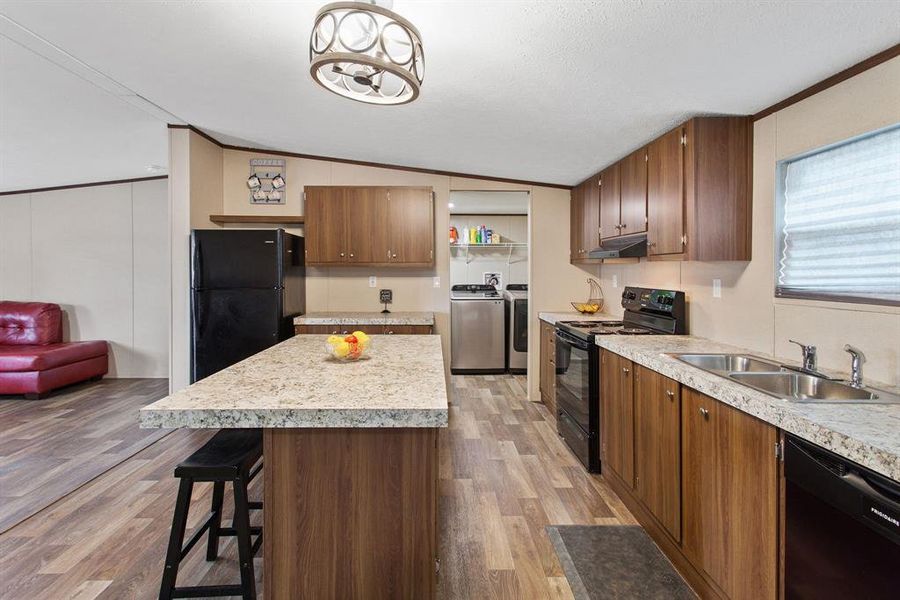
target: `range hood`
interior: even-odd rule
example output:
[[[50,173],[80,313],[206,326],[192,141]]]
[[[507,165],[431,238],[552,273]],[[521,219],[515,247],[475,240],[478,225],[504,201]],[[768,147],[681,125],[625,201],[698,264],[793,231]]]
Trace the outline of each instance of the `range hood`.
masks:
[[[594,259],[626,258],[643,257],[647,257],[647,237],[645,233],[636,234],[609,239],[601,242],[599,247],[589,251],[588,257]]]

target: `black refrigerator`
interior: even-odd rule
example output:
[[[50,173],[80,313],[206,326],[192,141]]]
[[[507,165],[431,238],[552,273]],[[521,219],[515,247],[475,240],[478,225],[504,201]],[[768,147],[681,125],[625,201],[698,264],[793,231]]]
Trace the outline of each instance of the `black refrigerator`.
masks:
[[[305,313],[305,262],[304,239],[281,230],[198,230],[191,232],[191,383],[195,382],[293,336],[293,317]]]

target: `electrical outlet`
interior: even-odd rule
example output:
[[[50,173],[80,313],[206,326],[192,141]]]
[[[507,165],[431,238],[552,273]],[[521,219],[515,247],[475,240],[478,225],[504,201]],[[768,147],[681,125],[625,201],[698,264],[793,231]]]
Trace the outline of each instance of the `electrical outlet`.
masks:
[[[721,291],[721,279],[716,278],[712,280],[712,294],[714,298],[722,298]]]
[[[618,279],[617,275],[614,274],[612,277],[612,286],[613,288],[617,288],[618,286]]]
[[[369,276],[368,280],[368,284],[369,288],[375,288],[377,285],[377,277],[375,276]]]
[[[435,276],[434,278],[433,276],[433,287],[436,288],[440,288],[441,286],[440,276]]]

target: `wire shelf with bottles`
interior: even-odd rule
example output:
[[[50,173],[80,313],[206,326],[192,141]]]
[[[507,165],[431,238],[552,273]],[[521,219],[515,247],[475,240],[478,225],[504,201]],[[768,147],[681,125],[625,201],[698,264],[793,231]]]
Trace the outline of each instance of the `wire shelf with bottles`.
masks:
[[[527,248],[528,244],[519,242],[498,242],[496,243],[450,243],[450,249],[465,250],[465,258],[466,264],[470,264],[475,256],[469,252],[471,251],[476,253],[492,249],[505,251],[507,255],[507,265],[520,261],[512,261],[513,255],[517,249]]]

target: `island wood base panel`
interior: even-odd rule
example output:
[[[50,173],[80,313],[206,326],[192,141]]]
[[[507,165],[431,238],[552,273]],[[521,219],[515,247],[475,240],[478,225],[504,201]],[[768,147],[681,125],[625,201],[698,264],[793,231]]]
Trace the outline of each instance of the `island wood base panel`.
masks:
[[[316,429],[264,429],[264,591],[266,600],[337,598],[407,598],[426,599],[434,597],[437,548],[437,429],[418,428]]]

